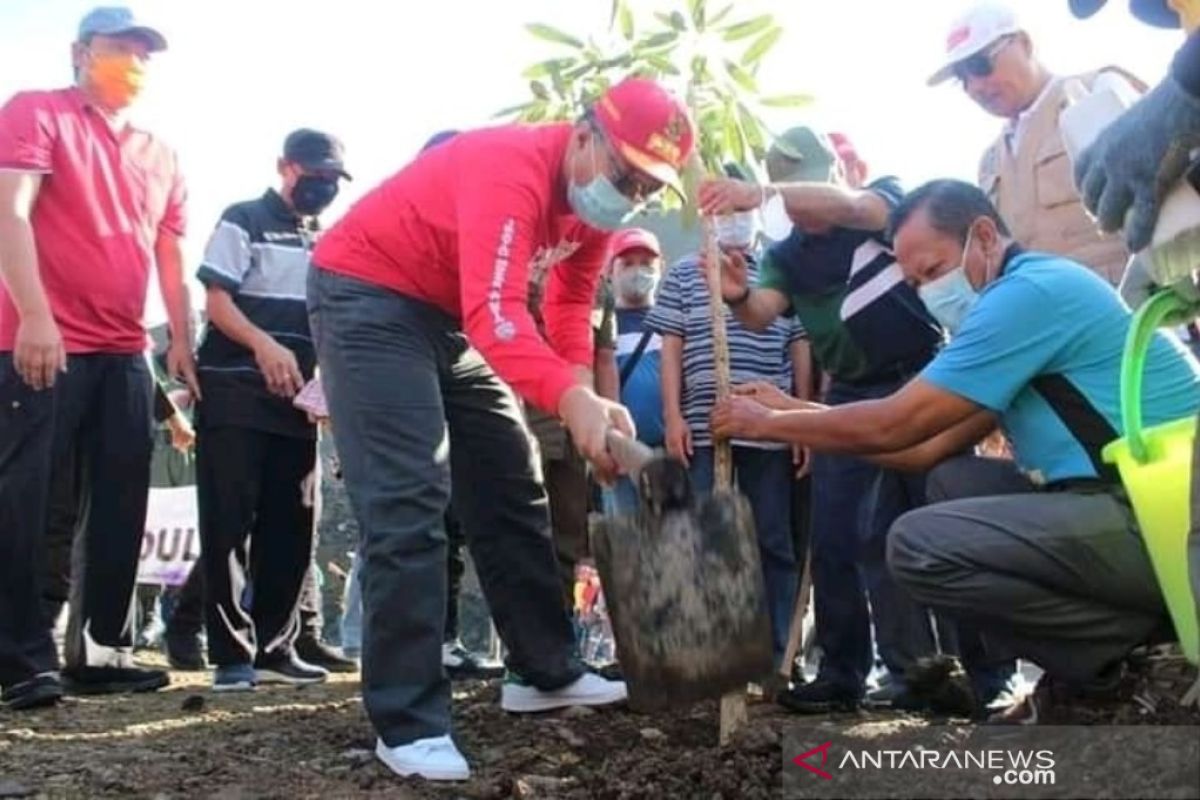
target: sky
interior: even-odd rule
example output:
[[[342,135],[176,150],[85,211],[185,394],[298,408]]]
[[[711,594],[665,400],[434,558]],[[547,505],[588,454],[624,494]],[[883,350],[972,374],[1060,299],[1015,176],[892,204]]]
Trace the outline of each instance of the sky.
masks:
[[[325,129],[345,141],[348,169],[354,177],[322,220],[331,224],[355,198],[404,165],[434,131],[492,124],[496,110],[528,99],[523,68],[558,51],[526,34],[525,23],[543,22],[573,33],[605,35],[610,0],[439,0],[430,4],[381,0],[142,0],[132,5],[169,38],[170,50],[154,59],[151,84],[137,110],[138,120],[177,149],[189,186],[188,271],[194,272],[206,239],[225,205],[256,196],[278,181],[274,167],[287,131],[303,126]],[[948,27],[969,0],[840,0],[737,0],[735,17],[771,12],[784,27],[784,36],[763,62],[758,81],[766,94],[810,93],[818,99],[809,109],[773,110],[765,119],[776,133],[798,123],[846,131],[875,174],[897,174],[909,187],[939,176],[973,180],[980,155],[1003,124],[972,103],[954,82],[932,89],[924,82],[938,65]],[[1066,0],[1011,0],[1045,65],[1062,75],[1117,63],[1153,85],[1164,73],[1182,34],[1143,27],[1130,17],[1125,0],[1114,0],[1090,21],[1071,18]],[[20,90],[63,86],[71,82],[70,47],[80,19],[97,0],[0,0],[0,101]],[[683,4],[683,0],[629,0],[638,18]],[[153,286],[147,313],[151,324],[163,317]]]

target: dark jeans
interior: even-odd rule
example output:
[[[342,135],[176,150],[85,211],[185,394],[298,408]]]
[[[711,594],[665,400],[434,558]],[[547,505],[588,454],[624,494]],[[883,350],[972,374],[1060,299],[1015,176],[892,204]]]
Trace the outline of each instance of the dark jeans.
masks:
[[[1044,491],[1033,485],[1008,461],[967,456],[946,461],[930,473],[930,496],[952,498],[909,513],[895,522],[889,536],[888,559],[892,571],[905,590],[934,609],[977,628],[991,653],[1027,658],[1061,680],[1084,683],[1096,677],[1103,669],[1170,626],[1166,610],[1130,507],[1120,491]]]
[[[786,647],[798,589],[797,557],[794,550],[791,514],[793,473],[791,451],[787,449],[770,450],[750,447],[733,447],[734,483],[749,502],[753,512],[771,620],[773,648],[777,660],[782,658]],[[690,472],[694,490],[700,493],[710,493],[714,484],[714,448],[697,446],[691,460]]]
[[[871,463],[855,457],[814,453],[812,459],[811,535],[814,608],[817,641],[822,651],[820,676],[860,694],[873,665],[872,626],[874,622],[881,659],[897,675],[918,658],[937,653],[932,622],[928,612],[899,590],[887,570],[883,552],[886,533],[894,519],[922,502],[913,478],[881,469]],[[857,386],[834,381],[826,401],[832,405],[886,397],[902,386],[902,381]]]
[[[288,652],[299,630],[298,613],[299,595],[312,554],[313,508],[305,503],[302,486],[316,465],[316,441],[236,427],[204,427],[197,435],[197,481],[202,564],[205,572],[206,616],[209,658],[217,666],[251,663],[257,654]]]
[[[562,603],[546,499],[517,399],[467,340],[456,321],[433,306],[369,284],[316,268],[310,274],[308,297],[326,391],[350,500],[360,526],[364,612],[363,693],[365,707],[382,740],[390,747],[450,731],[450,687],[441,662],[447,593],[446,538],[442,519],[451,491],[497,629],[508,649],[508,666],[535,685],[548,690],[566,686],[582,674],[570,621]]]
[[[66,644],[67,666],[102,665],[110,660],[103,648],[132,649],[134,632],[133,599],[147,504],[152,436],[152,379],[142,355],[94,354],[69,356],[67,372],[59,374],[53,389],[34,393],[15,373],[10,353],[0,354],[0,507],[0,585],[0,682],[9,683],[57,666],[43,604],[50,552],[69,553],[78,529],[78,570],[72,577],[72,628]],[[51,487],[57,487],[56,514],[49,514]],[[83,634],[102,649],[83,647]]]

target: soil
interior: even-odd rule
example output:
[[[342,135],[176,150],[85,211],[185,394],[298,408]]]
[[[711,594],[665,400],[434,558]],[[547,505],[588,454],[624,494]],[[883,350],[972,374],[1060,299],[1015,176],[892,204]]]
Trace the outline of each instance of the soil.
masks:
[[[753,705],[749,735],[735,747],[718,749],[716,704],[702,704],[677,714],[647,717],[625,709],[573,709],[536,716],[509,715],[499,709],[496,681],[455,684],[454,735],[473,765],[474,777],[466,784],[436,785],[393,777],[373,756],[374,738],[358,698],[357,676],[338,676],[326,685],[298,689],[282,687],[235,695],[209,693],[204,673],[173,673],[171,688],[156,694],[98,698],[69,698],[56,709],[0,716],[0,796],[20,796],[20,790],[44,797],[267,798],[368,797],[433,798],[611,798],[644,797],[769,798],[781,791],[780,725],[785,718],[766,702]]]
[[[750,700],[750,723],[732,746],[718,747],[716,703],[703,703],[676,713],[647,716],[622,707],[595,710],[574,708],[542,715],[510,715],[499,709],[497,681],[455,683],[454,736],[473,765],[473,778],[464,784],[433,784],[393,776],[373,757],[374,738],[358,698],[358,676],[336,676],[326,685],[302,688],[261,688],[255,693],[215,695],[207,691],[208,676],[203,673],[172,673],[172,687],[156,694],[95,698],[70,698],[53,710],[0,715],[0,797],[201,797],[234,800],[253,798],[600,798],[774,798],[782,793],[781,737],[785,725],[798,721],[771,703]],[[860,714],[852,718],[885,731],[897,717]],[[1161,721],[1196,723],[1194,715]],[[1117,718],[1123,723],[1155,721],[1145,718]]]
[[[433,784],[395,777],[373,757],[374,735],[360,703],[358,676],[332,676],[328,684],[303,688],[263,688],[253,693],[214,695],[208,691],[209,674],[175,672],[169,689],[153,694],[110,697],[70,697],[54,709],[19,714],[0,711],[0,797],[81,797],[212,798],[219,800],[326,798],[643,798],[773,798],[782,795],[782,732],[798,720],[771,703],[751,700],[749,724],[734,744],[723,748],[717,744],[718,718],[716,703],[704,703],[669,714],[641,715],[627,708],[573,709],[535,716],[509,715],[499,709],[497,681],[455,684],[454,735],[473,767],[473,779],[462,784]],[[326,635],[336,642],[341,579],[357,534],[339,481],[326,481],[318,562],[325,572]],[[464,641],[478,651],[487,643],[487,610],[469,572],[462,600]],[[1109,722],[1197,723],[1196,714],[1145,716],[1127,710]],[[848,716],[880,731],[896,724],[896,716]],[[144,661],[162,665],[161,657],[147,651]]]

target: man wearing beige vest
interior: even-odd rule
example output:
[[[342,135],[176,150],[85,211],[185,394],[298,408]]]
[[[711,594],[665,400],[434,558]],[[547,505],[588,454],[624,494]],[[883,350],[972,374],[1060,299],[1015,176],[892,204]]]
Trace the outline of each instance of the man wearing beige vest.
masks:
[[[987,112],[1006,120],[1002,133],[985,152],[979,168],[979,184],[1002,215],[1016,238],[1031,249],[1066,256],[1090,267],[1115,286],[1121,279],[1129,255],[1120,237],[1103,234],[1088,215],[1073,182],[1071,165],[1059,129],[1059,113],[1069,104],[1073,93],[1087,91],[1101,73],[1109,73],[1141,92],[1146,87],[1132,75],[1114,66],[1075,76],[1053,76],[1037,58],[1029,35],[1009,8],[993,3],[980,3],[956,19],[947,37],[944,64],[929,80],[931,87],[955,77],[968,95]]]

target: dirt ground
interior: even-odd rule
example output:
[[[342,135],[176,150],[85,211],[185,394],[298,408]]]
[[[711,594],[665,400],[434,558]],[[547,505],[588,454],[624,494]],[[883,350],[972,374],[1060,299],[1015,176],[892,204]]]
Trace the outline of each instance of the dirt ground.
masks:
[[[240,695],[214,695],[206,691],[207,675],[174,672],[172,688],[157,694],[106,698],[71,698],[53,710],[0,716],[0,797],[84,797],[324,798],[384,797],[407,798],[608,798],[645,797],[768,798],[781,793],[780,717],[769,704],[754,705],[751,735],[738,748],[718,749],[715,704],[703,704],[677,715],[647,717],[625,709],[574,709],[537,716],[509,715],[499,709],[497,683],[455,684],[455,736],[475,768],[470,783],[440,786],[395,778],[373,758],[374,739],[359,701],[357,676],[340,677],[321,687],[267,689]]]
[[[509,715],[499,710],[497,682],[456,683],[454,719],[456,739],[474,766],[474,778],[466,784],[437,785],[395,778],[373,758],[374,739],[359,701],[357,676],[339,676],[322,687],[261,689],[249,694],[215,695],[207,692],[207,674],[174,672],[172,688],[157,694],[102,698],[70,698],[56,709],[24,714],[0,713],[0,797],[114,797],[247,799],[252,798],[612,798],[778,798],[782,790],[781,732],[794,719],[767,702],[750,702],[751,724],[736,745],[718,748],[716,703],[701,704],[676,714],[647,716],[625,709],[573,709],[536,716]],[[859,716],[859,720],[886,726],[895,717]]]

